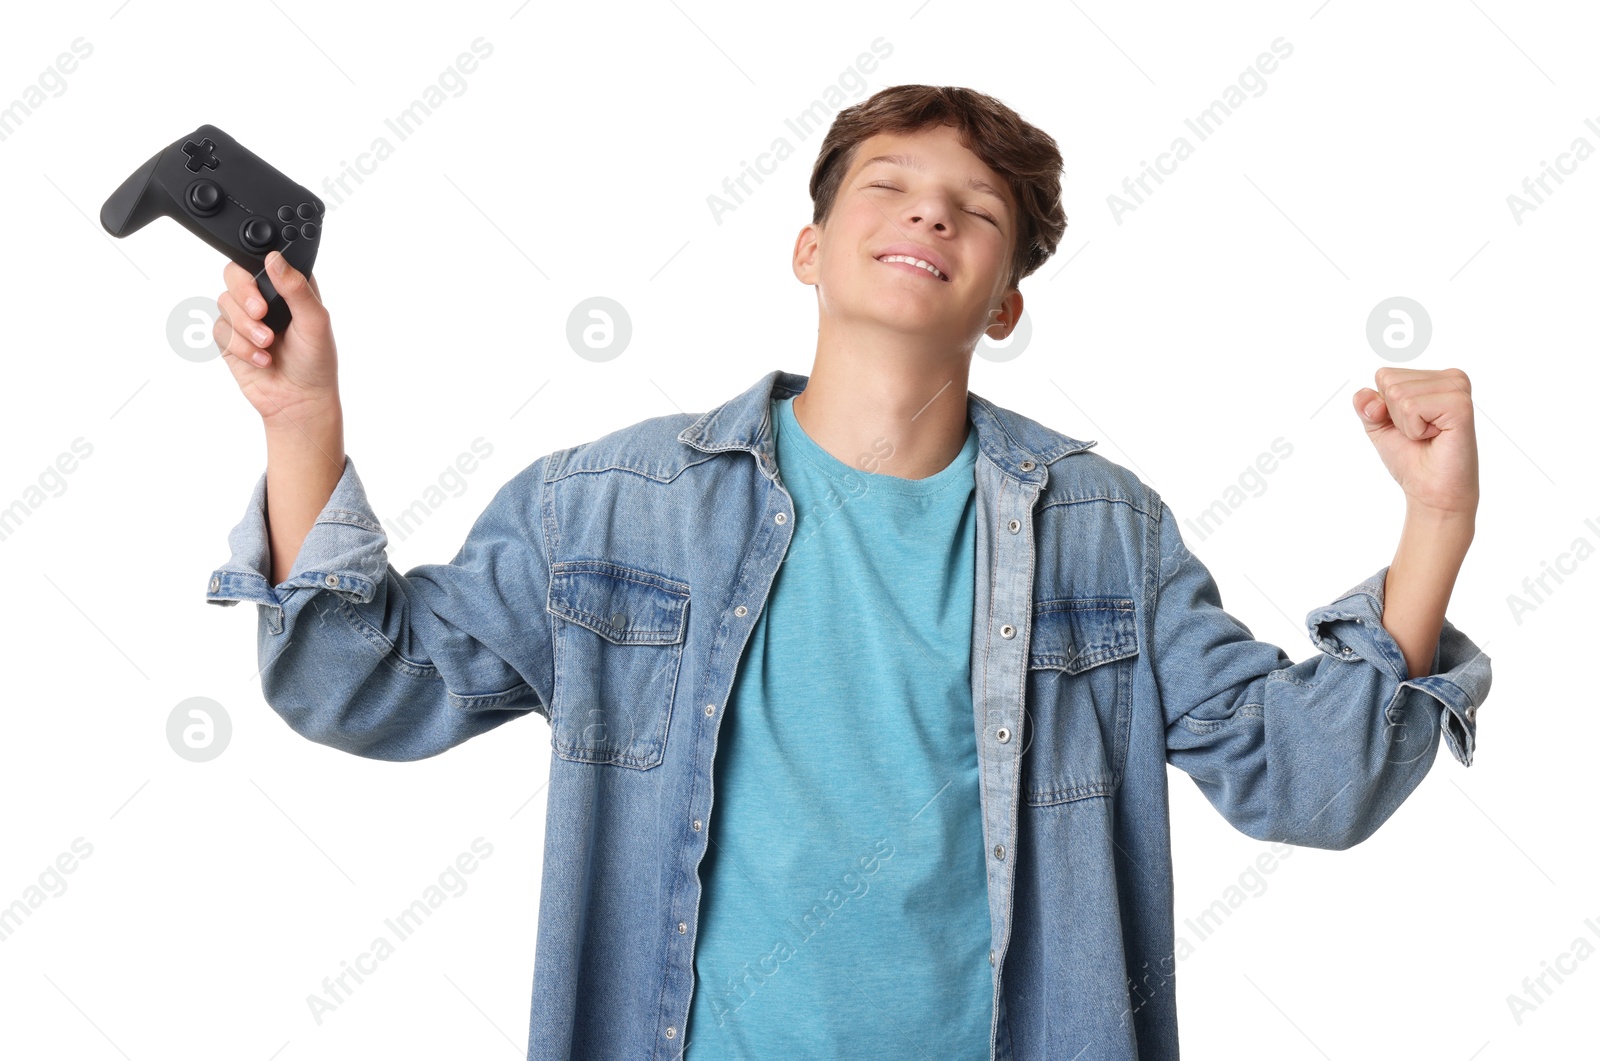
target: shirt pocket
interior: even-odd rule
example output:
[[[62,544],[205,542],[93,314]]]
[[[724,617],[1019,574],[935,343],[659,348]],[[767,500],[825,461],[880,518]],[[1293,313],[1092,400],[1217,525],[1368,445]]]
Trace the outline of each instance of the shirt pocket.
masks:
[[[1035,604],[1030,641],[1025,743],[1022,768],[1023,795],[1028,805],[1045,806],[1110,794],[1120,782],[1125,761],[1131,717],[1131,697],[1138,643],[1134,604],[1129,598],[1094,597],[1047,600]]]
[[[684,646],[690,592],[687,584],[655,573],[609,561],[576,560],[553,563],[547,608],[554,620],[554,681],[551,716],[553,749],[559,757],[573,761],[648,770],[662,762]]]

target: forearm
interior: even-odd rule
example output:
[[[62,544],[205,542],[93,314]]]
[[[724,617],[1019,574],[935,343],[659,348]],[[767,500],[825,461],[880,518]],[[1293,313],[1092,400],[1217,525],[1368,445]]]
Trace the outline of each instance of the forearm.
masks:
[[[1429,674],[1453,585],[1474,534],[1474,518],[1470,515],[1445,515],[1408,505],[1401,538],[1385,579],[1382,624],[1399,646],[1406,660],[1408,678]]]
[[[342,424],[342,408],[335,397],[328,405],[301,410],[265,422],[268,453],[267,482],[267,515],[271,553],[271,582],[275,587],[293,574],[293,564],[303,543],[343,473],[345,458]]]

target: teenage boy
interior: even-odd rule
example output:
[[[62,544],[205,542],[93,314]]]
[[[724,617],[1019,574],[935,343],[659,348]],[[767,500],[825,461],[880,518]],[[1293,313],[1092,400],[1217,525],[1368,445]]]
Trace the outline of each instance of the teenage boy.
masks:
[[[552,753],[528,1058],[946,1057],[1176,1059],[1175,949],[1166,763],[1186,771],[1229,823],[1259,840],[1342,850],[1373,834],[1427,774],[1441,740],[1469,766],[1490,662],[1443,614],[1472,533],[1478,495],[1471,402],[1464,373],[1386,368],[1352,397],[1356,413],[1408,501],[1395,560],[1305,617],[1317,654],[1298,664],[1223,610],[1217,587],[1156,490],[1091,447],[968,391],[969,361],[982,335],[1004,340],[1023,312],[1018,283],[1052,255],[1064,230],[1056,143],[996,99],[965,89],[912,85],[889,88],[837,114],[811,175],[814,214],[793,247],[794,274],[816,290],[819,324],[812,374],[771,371],[705,414],[661,415],[538,458],[498,491],[453,561],[398,572],[343,442],[333,336],[316,284],[274,257],[267,266],[295,315],[284,335],[267,332],[252,276],[230,263],[217,337],[237,382],[265,423],[269,460],[208,600],[258,603],[263,696],[297,733],[354,754],[393,761],[429,757],[530,711],[550,722]]]

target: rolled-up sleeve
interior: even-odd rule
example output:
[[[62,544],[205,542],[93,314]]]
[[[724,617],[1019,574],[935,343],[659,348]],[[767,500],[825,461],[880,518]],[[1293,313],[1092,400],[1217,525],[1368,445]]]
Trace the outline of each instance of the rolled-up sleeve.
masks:
[[[265,472],[259,477],[243,517],[229,534],[230,558],[211,574],[206,601],[228,607],[244,600],[258,605],[257,649],[264,698],[292,728],[306,738],[363,757],[395,761],[427,758],[529,711],[548,716],[553,674],[551,630],[546,611],[549,571],[544,535],[543,456],[499,489],[450,564],[423,564],[401,575],[387,560],[387,536],[368,500],[352,459],[347,456],[341,477],[305,539],[287,580],[272,586]]]
[[[1167,761],[1189,774],[1216,809],[1246,836],[1339,850],[1366,839],[1391,816],[1432,767],[1441,735],[1456,761],[1470,767],[1475,746],[1477,713],[1491,688],[1490,658],[1446,618],[1429,674],[1407,679],[1403,652],[1382,623],[1386,567],[1306,615],[1306,628],[1317,654],[1297,664],[1278,646],[1255,639],[1248,627],[1224,610],[1217,586],[1205,565],[1185,546],[1171,509],[1161,504],[1160,562],[1153,622],[1153,666],[1167,737]]]

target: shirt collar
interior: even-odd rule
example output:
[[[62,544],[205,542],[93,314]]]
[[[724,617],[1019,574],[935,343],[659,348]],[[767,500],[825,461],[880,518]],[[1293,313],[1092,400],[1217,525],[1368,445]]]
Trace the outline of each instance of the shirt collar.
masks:
[[[774,462],[769,402],[793,397],[804,389],[810,376],[776,369],[763,375],[745,391],[705,413],[677,436],[679,441],[708,453],[737,449],[755,452],[765,469]],[[1044,482],[1045,467],[1057,459],[1096,446],[1097,440],[1079,440],[1060,433],[1022,415],[998,406],[968,390],[968,415],[977,432],[980,451],[1010,476],[1025,482]]]

